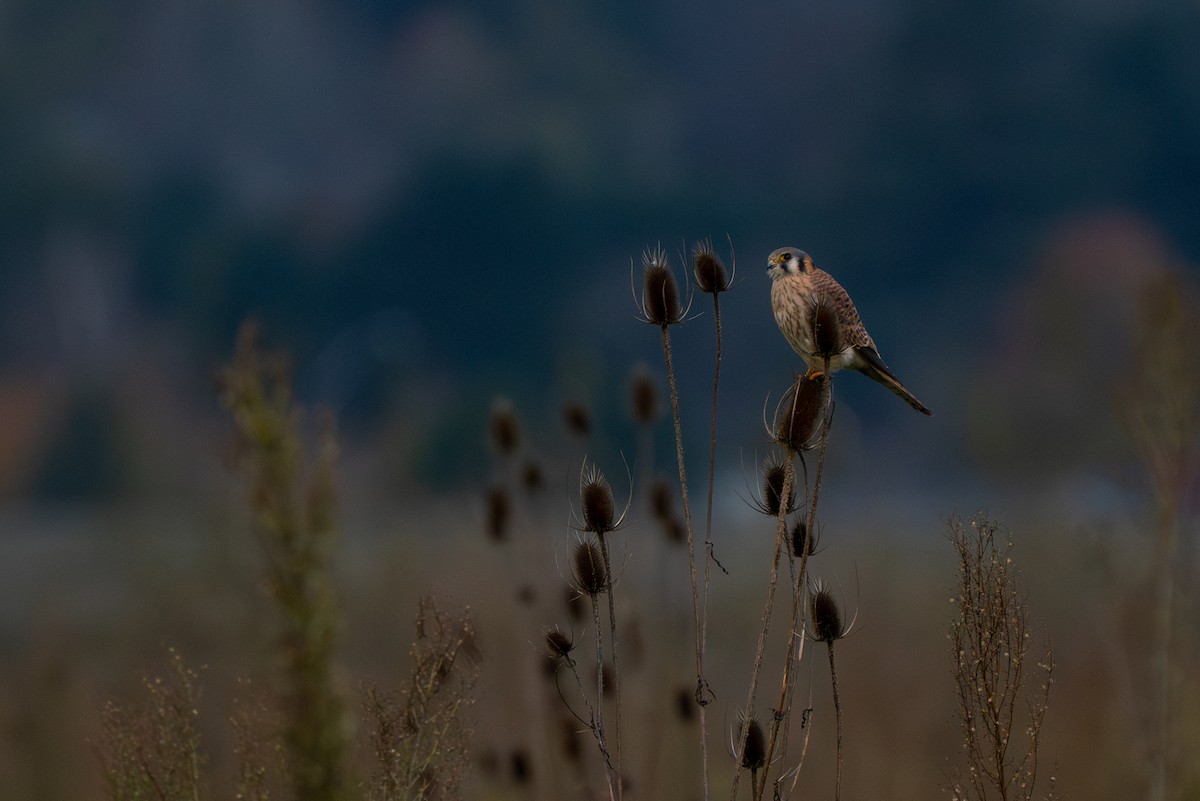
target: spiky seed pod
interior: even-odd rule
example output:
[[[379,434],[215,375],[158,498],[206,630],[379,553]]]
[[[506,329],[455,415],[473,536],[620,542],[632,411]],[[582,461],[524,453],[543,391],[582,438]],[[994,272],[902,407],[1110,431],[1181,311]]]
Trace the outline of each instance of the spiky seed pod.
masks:
[[[551,656],[558,659],[567,659],[570,653],[574,650],[575,646],[570,636],[556,627],[545,632],[545,641]]]
[[[493,402],[490,420],[490,431],[492,443],[497,452],[504,456],[512,455],[520,446],[521,438],[521,426],[510,401],[506,398],[500,397]]]
[[[725,291],[729,288],[729,279],[724,265],[713,249],[710,240],[706,239],[695,244],[692,251],[693,267],[694,274],[697,284],[702,292],[715,294]]]
[[[831,358],[845,350],[845,344],[842,329],[839,323],[837,312],[831,303],[825,302],[819,302],[813,312],[812,319],[812,341],[816,355],[825,359]]]
[[[497,542],[507,541],[512,513],[512,505],[507,490],[501,487],[491,487],[488,492],[485,530],[489,538]]]
[[[613,531],[616,525],[616,513],[614,497],[608,481],[598,469],[593,467],[585,470],[581,479],[580,494],[582,521],[581,530],[600,535]]]
[[[664,251],[659,248],[643,253],[644,280],[642,298],[642,312],[647,322],[662,326],[676,324],[682,320],[683,312],[679,288]]]
[[[630,392],[632,416],[636,423],[646,425],[653,424],[659,418],[661,410],[658,390],[647,368],[638,366],[633,372],[630,382]]]
[[[816,444],[824,418],[829,412],[831,389],[828,375],[823,374],[812,376],[800,376],[781,402],[776,425],[776,443],[795,451],[807,450]]]
[[[789,487],[785,504],[782,498],[786,475],[786,469],[783,463],[775,461],[768,461],[763,465],[762,482],[762,503],[760,509],[768,516],[775,517],[779,515],[782,505],[789,512],[793,510],[794,487]]]
[[[831,643],[844,635],[840,609],[835,598],[828,588],[818,585],[813,592],[810,603],[810,615],[812,623],[814,639],[819,642]]]
[[[756,718],[750,718],[746,723],[747,729],[744,749],[742,754],[741,765],[744,769],[757,770],[763,767],[766,757],[766,743],[763,728]]]
[[[575,549],[573,558],[575,579],[580,590],[593,597],[605,591],[607,584],[607,574],[600,549],[594,542],[582,542]]]
[[[587,438],[591,431],[591,413],[582,403],[574,402],[566,402],[562,408],[563,422],[568,433],[581,438]]]
[[[790,531],[789,541],[792,555],[796,558],[802,558],[806,550],[808,555],[812,555],[817,544],[818,536],[809,537],[806,519],[802,517],[795,521]]]

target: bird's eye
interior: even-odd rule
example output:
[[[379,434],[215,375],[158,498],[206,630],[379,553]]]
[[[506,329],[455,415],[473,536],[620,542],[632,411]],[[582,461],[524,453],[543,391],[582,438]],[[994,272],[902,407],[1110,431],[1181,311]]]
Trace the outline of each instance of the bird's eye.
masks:
[[[793,253],[787,252],[782,255],[782,261],[786,263],[792,261],[794,257]]]

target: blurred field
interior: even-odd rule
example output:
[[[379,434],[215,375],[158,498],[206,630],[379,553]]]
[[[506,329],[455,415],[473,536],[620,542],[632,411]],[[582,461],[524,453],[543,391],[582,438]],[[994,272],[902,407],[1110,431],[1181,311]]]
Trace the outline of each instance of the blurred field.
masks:
[[[5,528],[37,532],[4,539],[5,589],[1,784],[11,798],[101,798],[97,764],[88,748],[103,699],[134,697],[142,673],[161,669],[163,645],[174,645],[201,674],[204,728],[216,788],[230,775],[227,713],[237,677],[252,677],[260,689],[272,687],[271,621],[232,488],[220,511],[192,516],[113,512],[105,518],[8,518]],[[517,749],[531,752],[539,779],[567,773],[557,742],[562,710],[544,682],[538,653],[545,625],[570,625],[562,605],[567,498],[548,490],[533,508],[518,511],[514,540],[502,546],[485,540],[477,492],[360,507],[353,491],[347,493],[343,546],[337,558],[339,587],[346,614],[340,660],[345,691],[354,693],[364,679],[395,680],[404,670],[416,598],[424,592],[472,609],[478,620],[485,662],[478,712],[477,750],[498,756],[498,776],[479,769],[471,798],[529,797],[505,775],[508,756]],[[844,489],[828,501],[822,550],[810,564],[815,575],[834,578],[839,595],[857,616],[856,632],[839,646],[847,741],[846,797],[936,798],[958,756],[946,635],[955,568],[938,509],[897,515],[886,498],[850,505]],[[1046,771],[1071,798],[1124,799],[1142,794],[1145,739],[1144,619],[1136,577],[1144,573],[1143,525],[1131,519],[1094,527],[1064,519],[1051,508],[1023,504],[1011,513],[1018,561],[1038,632],[1052,639],[1058,664],[1043,752]],[[624,647],[631,774],[635,797],[696,797],[694,733],[676,718],[676,690],[689,687],[689,620],[683,551],[667,543],[635,508],[632,522],[618,537],[626,556],[619,590],[619,613],[637,622]],[[717,695],[715,740],[725,740],[744,692],[772,534],[770,522],[751,515],[736,494],[718,499],[717,552],[731,576],[717,576],[712,593],[711,680]],[[811,679],[814,705],[812,746],[800,784],[806,794],[826,795],[831,779],[831,720],[824,662],[808,657],[801,692]],[[1200,729],[1194,673],[1174,675],[1173,723],[1182,738]],[[1194,616],[1180,613],[1175,640],[1181,662],[1195,658]],[[1176,756],[1181,772],[1197,770],[1186,739],[1179,739]],[[724,785],[730,761],[718,756],[715,787]],[[518,600],[518,589],[531,588],[534,601]],[[593,758],[591,742],[583,738],[584,758]]]

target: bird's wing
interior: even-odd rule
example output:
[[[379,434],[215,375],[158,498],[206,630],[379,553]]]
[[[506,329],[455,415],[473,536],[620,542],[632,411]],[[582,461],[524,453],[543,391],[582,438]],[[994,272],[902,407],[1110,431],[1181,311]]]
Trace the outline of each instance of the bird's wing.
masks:
[[[827,272],[817,269],[812,276],[814,291],[818,301],[830,304],[836,312],[842,339],[848,347],[876,349],[874,343],[862,322],[854,304],[846,290]]]

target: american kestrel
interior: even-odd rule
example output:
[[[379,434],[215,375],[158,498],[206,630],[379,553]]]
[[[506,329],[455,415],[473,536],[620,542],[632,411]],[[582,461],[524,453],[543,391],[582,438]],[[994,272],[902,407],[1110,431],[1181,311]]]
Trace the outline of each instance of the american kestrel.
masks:
[[[792,348],[803,357],[810,373],[832,373],[844,368],[857,370],[880,382],[918,411],[929,416],[933,413],[911,394],[883,362],[848,293],[831,275],[815,266],[810,256],[799,248],[785,247],[775,250],[769,257],[768,275],[772,278],[771,303],[777,324]]]

